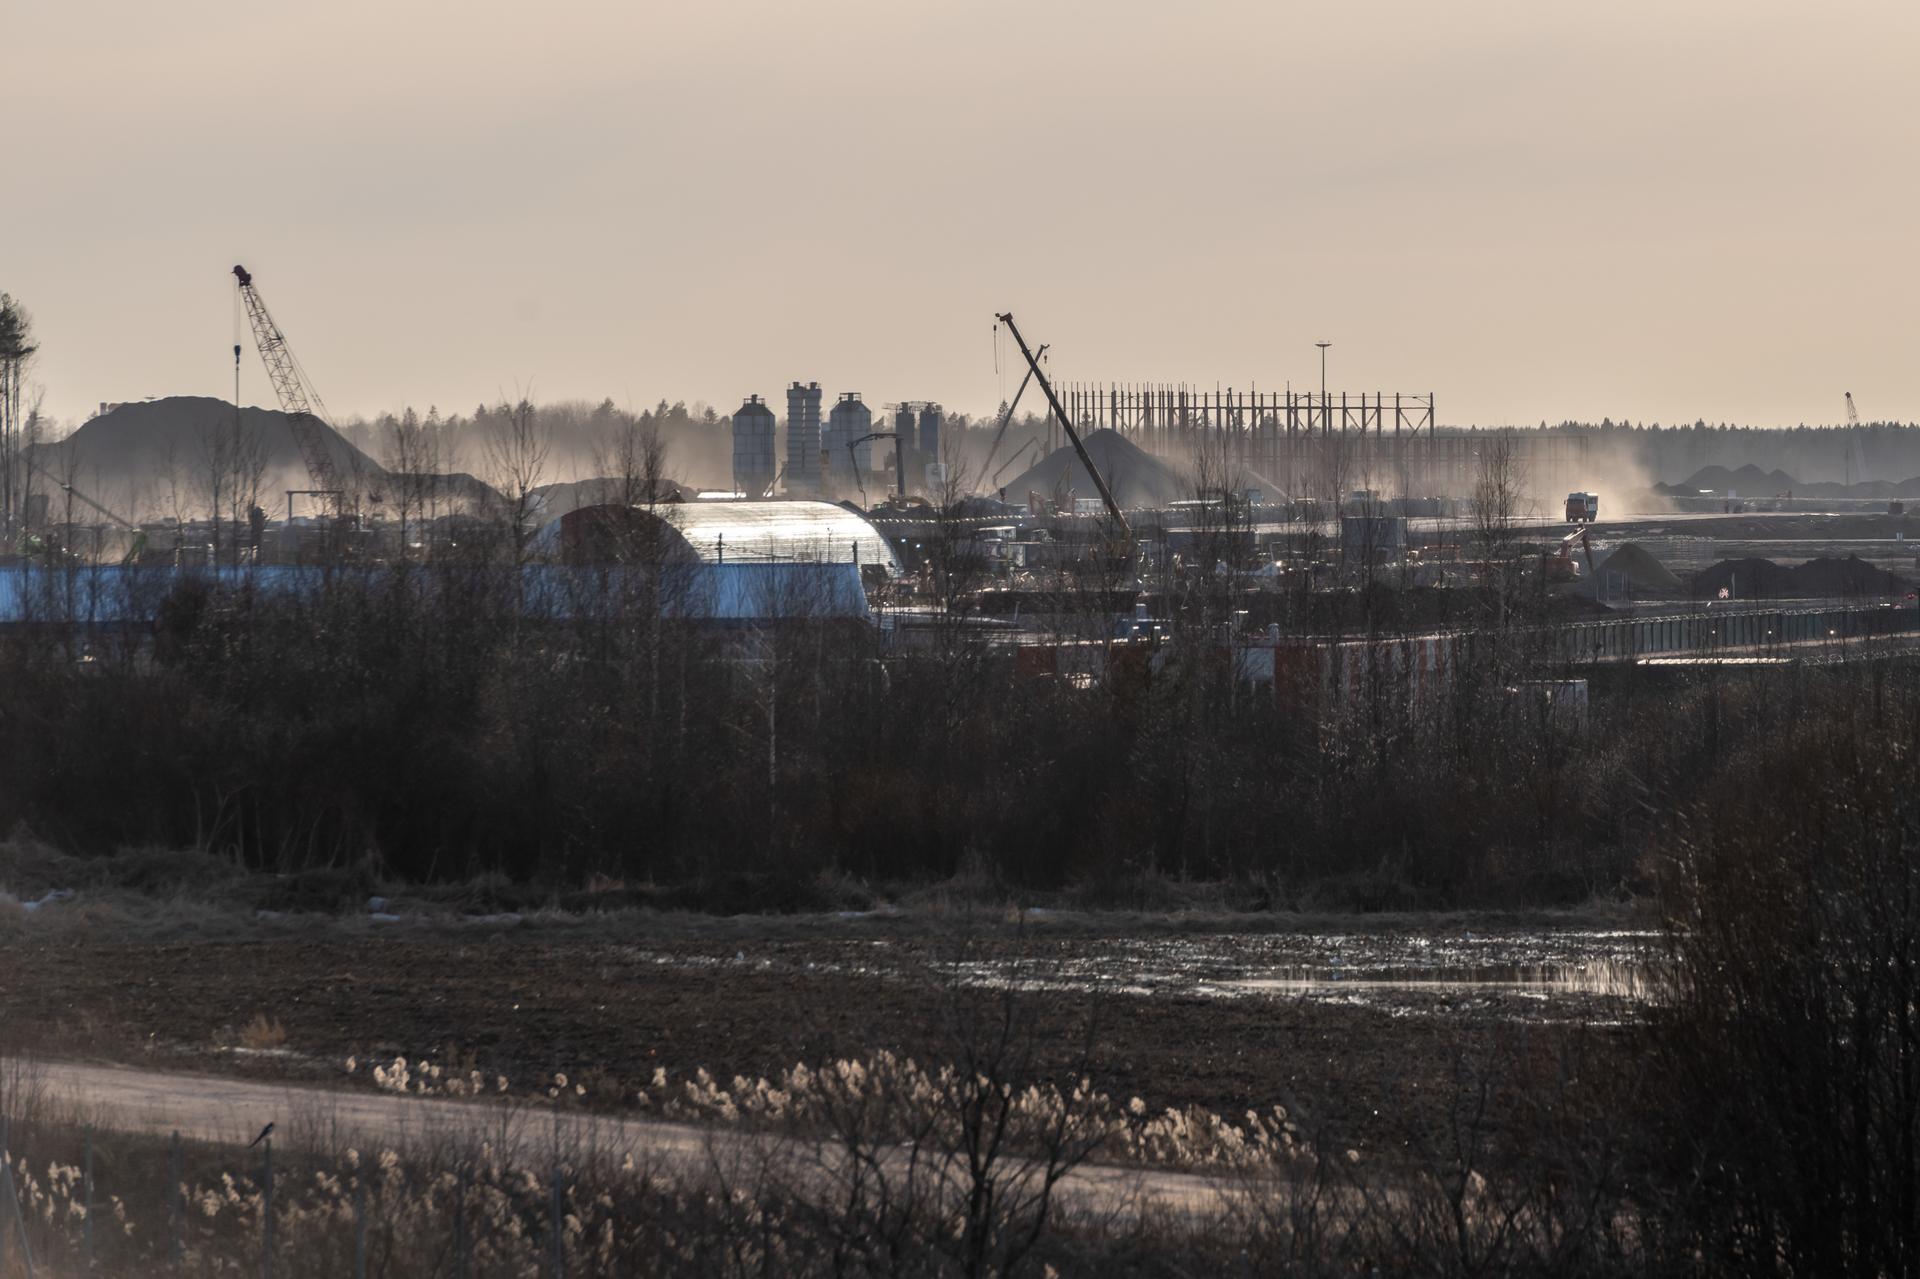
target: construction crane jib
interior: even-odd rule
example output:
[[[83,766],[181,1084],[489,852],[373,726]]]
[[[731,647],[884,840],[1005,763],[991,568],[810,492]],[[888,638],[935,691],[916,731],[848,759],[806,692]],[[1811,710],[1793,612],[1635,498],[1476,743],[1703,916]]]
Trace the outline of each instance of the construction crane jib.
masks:
[[[315,491],[330,495],[336,515],[344,505],[344,498],[327,445],[319,397],[307,386],[291,350],[255,287],[250,272],[237,264],[233,269],[258,350],[281,407],[286,414]]]
[[[1058,400],[1035,355],[1028,347],[1016,326],[1011,313],[1002,313],[996,318],[1006,325],[1026,360],[1029,368],[1068,437],[1081,463],[1091,476],[1119,536],[1126,539],[1131,539],[1131,530],[1107,483],[1084,446],[1069,416]]]

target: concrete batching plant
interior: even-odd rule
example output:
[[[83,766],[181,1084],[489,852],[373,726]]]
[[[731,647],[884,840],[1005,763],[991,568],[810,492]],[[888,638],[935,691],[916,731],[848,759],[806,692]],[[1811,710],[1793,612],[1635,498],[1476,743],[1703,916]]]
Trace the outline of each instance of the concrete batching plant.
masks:
[[[817,497],[821,490],[821,406],[822,394],[819,382],[804,384],[793,382],[787,391],[787,457],[785,477],[786,493],[798,497]]]
[[[843,489],[871,472],[873,441],[862,439],[872,432],[872,413],[860,399],[860,392],[843,392],[830,414],[825,439],[828,478],[835,487]]]

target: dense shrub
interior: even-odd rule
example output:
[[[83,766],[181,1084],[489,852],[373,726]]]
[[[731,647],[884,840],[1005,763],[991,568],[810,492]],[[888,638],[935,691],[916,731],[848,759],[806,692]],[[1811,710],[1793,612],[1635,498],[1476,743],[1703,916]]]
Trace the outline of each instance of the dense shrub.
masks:
[[[369,577],[344,573],[306,596],[182,584],[154,634],[18,633],[0,651],[0,817],[73,851],[189,846],[272,871],[365,864],[410,879],[488,874],[575,884],[596,873],[630,883],[813,882],[827,872],[883,883],[945,877],[972,866],[1013,887],[1054,888],[1147,876],[1244,880],[1280,905],[1328,882],[1377,905],[1567,901],[1633,886],[1651,815],[1726,776],[1730,744],[1784,722],[1779,706],[1815,685],[1846,691],[1871,677],[1872,665],[1598,685],[1585,719],[1553,713],[1518,680],[1542,669],[1501,643],[1485,643],[1442,691],[1422,696],[1385,671],[1338,698],[1295,698],[1238,682],[1193,630],[1124,675],[1087,685],[1020,674],[1009,657],[958,635],[928,651],[885,652],[869,628],[825,623],[756,631],[688,629],[663,619],[647,597],[603,589],[577,599],[565,618],[522,617],[489,577],[416,567]]]
[[[1920,1009],[1920,798],[1914,794],[1915,747],[1920,744],[1920,682],[1900,666],[1798,690],[1769,709],[1765,727],[1726,741],[1726,762],[1678,824],[1666,883],[1674,951],[1669,993],[1651,1030],[1662,1110],[1646,1127],[1665,1153],[1663,1214],[1686,1246],[1726,1272],[1821,1275],[1913,1273],[1920,1256]]]

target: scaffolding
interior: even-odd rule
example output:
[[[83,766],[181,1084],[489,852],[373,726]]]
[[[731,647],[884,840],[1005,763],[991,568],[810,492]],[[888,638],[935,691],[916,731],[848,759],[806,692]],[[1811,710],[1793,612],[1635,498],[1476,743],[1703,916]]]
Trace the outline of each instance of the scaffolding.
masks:
[[[1190,457],[1203,448],[1222,463],[1252,471],[1288,496],[1339,498],[1352,489],[1374,489],[1399,497],[1469,495],[1490,440],[1505,441],[1525,482],[1537,495],[1586,482],[1589,441],[1583,436],[1556,430],[1443,428],[1437,422],[1434,393],[1270,391],[1177,383],[1071,382],[1061,386],[1063,405],[1082,433],[1111,429],[1148,451],[1168,457]],[[1057,423],[1048,420],[1048,450],[1059,446]]]

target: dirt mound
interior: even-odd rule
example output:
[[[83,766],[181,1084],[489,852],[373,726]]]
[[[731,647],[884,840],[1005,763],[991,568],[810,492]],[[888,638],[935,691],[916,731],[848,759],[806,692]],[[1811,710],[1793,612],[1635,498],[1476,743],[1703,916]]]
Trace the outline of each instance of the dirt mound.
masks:
[[[1672,488],[1683,491],[1711,490],[1717,493],[1731,490],[1747,496],[1762,496],[1786,492],[1801,487],[1795,477],[1781,470],[1765,471],[1751,463],[1734,469],[1713,465],[1702,468]]]
[[[1788,568],[1769,560],[1754,558],[1722,561],[1701,572],[1694,580],[1693,593],[1700,597],[1716,597],[1723,587],[1736,599],[1795,599],[1903,594],[1909,587],[1905,580],[1854,555],[1843,559],[1822,557]]]
[[[1654,485],[1655,491],[1671,496],[1697,496],[1703,489],[1719,495],[1732,491],[1749,498],[1768,497],[1789,493],[1802,498],[1846,498],[1872,500],[1920,497],[1920,476],[1900,481],[1868,480],[1850,484],[1833,481],[1802,482],[1782,470],[1764,471],[1749,463],[1736,469],[1715,465],[1704,467],[1679,483]]]
[[[1884,500],[1901,495],[1915,485],[1916,481],[1910,480],[1897,483],[1876,480],[1848,484],[1829,481],[1809,483],[1794,491],[1797,497],[1831,497],[1877,500]]]
[[[1085,438],[1086,450],[1121,506],[1127,508],[1154,507],[1193,497],[1192,484],[1171,466],[1150,455],[1112,430],[1100,430]],[[1047,498],[1098,498],[1098,487],[1070,445],[1057,450],[1002,486],[1009,500],[1020,501],[1031,491]]]
[[[33,462],[57,482],[70,483],[133,520],[170,514],[173,503],[196,512],[204,506],[214,467],[215,442],[233,427],[234,406],[211,397],[169,397],[124,405],[91,420],[63,440],[35,447]],[[284,412],[258,408],[240,410],[240,436],[263,454],[265,506],[279,506],[284,490],[312,488],[301,452]],[[385,478],[385,470],[324,423],[322,432],[339,479],[348,486],[378,488]]]
[[[1856,556],[1849,556],[1844,559],[1823,557],[1805,562],[1791,570],[1794,584],[1800,594],[1807,596],[1845,596],[1902,594],[1909,588],[1905,580]]]
[[[1768,559],[1748,557],[1721,561],[1702,571],[1694,579],[1693,592],[1696,597],[1715,598],[1723,588],[1727,590],[1730,597],[1744,599],[1768,599],[1788,596],[1794,593],[1792,571]]]
[[[1635,590],[1659,593],[1678,592],[1682,584],[1663,564],[1642,546],[1630,542],[1620,546],[1596,564],[1599,577],[1622,579]]]

